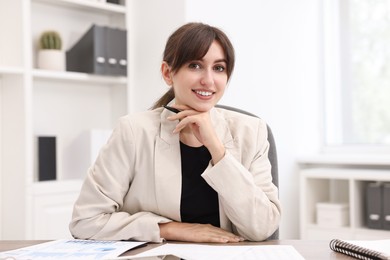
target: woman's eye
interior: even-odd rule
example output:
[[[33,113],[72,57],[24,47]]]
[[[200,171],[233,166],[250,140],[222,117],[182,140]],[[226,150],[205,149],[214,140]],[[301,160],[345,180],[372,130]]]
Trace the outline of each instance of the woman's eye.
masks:
[[[217,72],[221,72],[225,71],[225,67],[223,66],[215,66],[214,70],[219,71]]]
[[[200,67],[200,65],[195,63],[190,63],[189,66],[189,68],[194,69],[199,69]]]

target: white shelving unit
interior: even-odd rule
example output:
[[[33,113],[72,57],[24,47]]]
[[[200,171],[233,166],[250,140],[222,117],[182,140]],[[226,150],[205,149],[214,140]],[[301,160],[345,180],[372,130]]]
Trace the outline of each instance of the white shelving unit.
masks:
[[[55,239],[71,236],[67,230],[73,203],[77,196],[90,161],[80,154],[86,133],[94,129],[112,129],[119,117],[129,112],[128,98],[130,85],[127,77],[89,75],[84,73],[48,71],[37,69],[37,40],[42,31],[52,29],[60,32],[63,42],[63,49],[67,50],[87,31],[92,24],[104,25],[126,29],[129,23],[129,6],[112,4],[94,0],[3,0],[0,4],[0,10],[2,39],[0,43],[0,181],[0,239]],[[57,181],[38,182],[36,138],[41,135],[57,136]]]
[[[88,12],[98,12],[105,13],[109,15],[116,14],[114,13],[122,14],[126,14],[126,9],[124,5],[119,5],[107,3],[103,2],[105,1],[91,0],[58,0],[54,1],[50,0],[32,0],[35,2],[40,2],[45,4],[62,6],[64,7],[68,7],[81,9]]]
[[[388,238],[390,235],[390,231],[383,230],[370,229],[366,227],[364,215],[365,209],[365,188],[369,182],[390,182],[390,160],[384,157],[378,156],[373,156],[371,161],[370,157],[356,156],[323,156],[319,157],[304,158],[299,160],[300,182],[300,233],[301,239],[331,239],[335,238],[346,239],[373,239]],[[322,226],[317,223],[317,210],[316,205],[320,202],[326,202],[347,204],[349,206],[348,215],[348,221],[345,226],[337,227]]]

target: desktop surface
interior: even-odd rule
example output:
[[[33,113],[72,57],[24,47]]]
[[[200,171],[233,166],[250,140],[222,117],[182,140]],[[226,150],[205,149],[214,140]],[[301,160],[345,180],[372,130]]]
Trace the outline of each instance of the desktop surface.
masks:
[[[305,259],[354,259],[354,258],[332,251],[329,246],[329,241],[325,240],[270,240],[272,241],[256,242],[244,242],[228,244],[220,244],[225,246],[228,245],[236,246],[245,245],[290,245],[294,247]],[[3,251],[11,250],[46,242],[49,240],[0,240],[0,252]],[[148,243],[147,245],[139,248],[133,249],[127,252],[123,255],[129,256],[134,255],[159,246],[163,244],[155,243]],[[211,244],[214,245],[219,245],[217,244]]]

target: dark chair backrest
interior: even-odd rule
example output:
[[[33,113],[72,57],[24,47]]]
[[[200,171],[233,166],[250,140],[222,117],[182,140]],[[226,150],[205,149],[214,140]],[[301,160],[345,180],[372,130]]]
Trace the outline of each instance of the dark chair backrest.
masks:
[[[271,170],[272,180],[275,186],[279,188],[278,175],[278,166],[277,155],[276,146],[273,134],[271,129],[267,123],[268,137],[268,141],[270,146],[269,148],[268,157],[272,167]],[[216,105],[216,107],[225,109],[238,112],[244,114],[249,115],[254,117],[258,117],[256,115],[241,109],[225,105]],[[266,240],[272,240],[279,239],[279,229],[278,229]]]

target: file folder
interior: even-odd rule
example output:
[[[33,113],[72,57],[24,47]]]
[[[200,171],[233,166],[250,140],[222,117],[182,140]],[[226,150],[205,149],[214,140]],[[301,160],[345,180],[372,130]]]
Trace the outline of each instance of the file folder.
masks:
[[[38,139],[38,181],[55,180],[56,178],[56,137],[50,136],[39,136]]]
[[[380,183],[368,183],[366,190],[366,216],[367,226],[368,228],[377,229],[382,229],[382,220],[383,216],[382,209],[382,187]]]
[[[93,25],[80,39],[71,49],[66,52],[66,63],[67,71],[72,71],[89,73],[96,74],[106,74],[106,65],[107,61],[106,52],[106,27],[101,26]]]
[[[383,229],[388,230],[390,230],[390,183],[385,183],[383,186]]]
[[[118,4],[120,4],[120,1],[118,0],[107,0],[107,3]]]
[[[107,40],[107,55],[108,61],[106,74],[113,75],[118,75],[127,76],[127,31],[125,30],[114,28],[107,28],[106,34]]]
[[[120,75],[124,76],[127,75],[127,31],[122,29],[112,28],[105,26],[93,25],[66,53],[66,57],[67,71],[73,71],[104,75]]]

